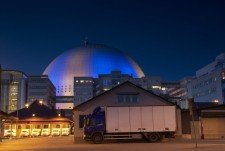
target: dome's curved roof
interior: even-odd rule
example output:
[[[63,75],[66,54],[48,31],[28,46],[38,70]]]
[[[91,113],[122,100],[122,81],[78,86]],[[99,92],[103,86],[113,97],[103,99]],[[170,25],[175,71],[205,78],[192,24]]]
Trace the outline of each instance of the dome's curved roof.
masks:
[[[135,77],[143,77],[144,74],[140,67],[129,57],[118,50],[114,48],[108,47],[104,45],[100,45],[86,44],[86,45],[64,52],[52,61],[45,70],[43,74],[48,76],[55,86],[57,90],[57,88],[65,86],[69,88],[69,87],[73,87],[73,82],[74,77],[92,77],[96,78],[100,74],[108,74],[112,71],[120,71],[124,74],[131,74]],[[73,95],[71,94],[64,94],[57,93],[57,95]]]

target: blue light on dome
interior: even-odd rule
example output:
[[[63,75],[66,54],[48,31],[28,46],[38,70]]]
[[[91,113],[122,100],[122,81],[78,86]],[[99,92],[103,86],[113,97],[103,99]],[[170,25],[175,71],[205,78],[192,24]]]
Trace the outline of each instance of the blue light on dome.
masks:
[[[73,81],[74,77],[92,77],[96,78],[100,74],[108,74],[112,71],[120,71],[124,74],[131,74],[135,77],[143,77],[144,74],[140,67],[129,57],[116,49],[112,48],[102,45],[84,45],[86,46],[79,47],[65,52],[52,61],[45,70],[43,74],[48,75],[51,81],[52,81],[56,88],[61,87],[73,87]],[[57,92],[57,96],[72,96],[73,92],[69,93]]]

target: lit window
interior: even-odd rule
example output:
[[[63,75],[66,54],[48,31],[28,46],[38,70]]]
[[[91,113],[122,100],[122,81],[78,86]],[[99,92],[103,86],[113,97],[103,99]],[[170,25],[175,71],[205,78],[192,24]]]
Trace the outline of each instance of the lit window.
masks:
[[[161,86],[152,86],[153,89],[161,89]]]
[[[84,83],[84,80],[80,80],[80,83]]]
[[[162,87],[162,90],[165,91],[167,89],[164,87]]]
[[[224,81],[225,79],[225,72],[221,72],[221,76]]]

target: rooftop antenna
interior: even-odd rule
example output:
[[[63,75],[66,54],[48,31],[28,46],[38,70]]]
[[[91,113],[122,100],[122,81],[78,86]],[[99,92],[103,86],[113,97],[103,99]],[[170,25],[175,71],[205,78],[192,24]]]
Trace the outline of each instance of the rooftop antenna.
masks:
[[[86,35],[83,42],[84,46],[87,46],[88,44],[88,37]]]

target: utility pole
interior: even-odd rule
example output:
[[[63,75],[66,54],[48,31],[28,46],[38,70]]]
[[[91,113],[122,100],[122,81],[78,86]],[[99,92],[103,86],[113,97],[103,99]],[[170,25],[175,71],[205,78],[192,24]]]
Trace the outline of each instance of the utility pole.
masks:
[[[198,148],[197,139],[195,126],[194,119],[193,107],[194,99],[192,98],[188,100],[189,105],[189,109],[192,121],[191,119],[192,123],[192,125],[194,134],[195,144],[195,148]]]
[[[0,65],[0,112],[1,110],[1,103],[2,105],[1,98],[1,87],[2,83],[1,85],[2,79],[2,74],[1,63]],[[2,128],[3,130],[2,125],[3,127],[2,120],[4,119],[0,118],[0,142],[2,142],[2,134],[3,136],[2,131],[3,131]]]

